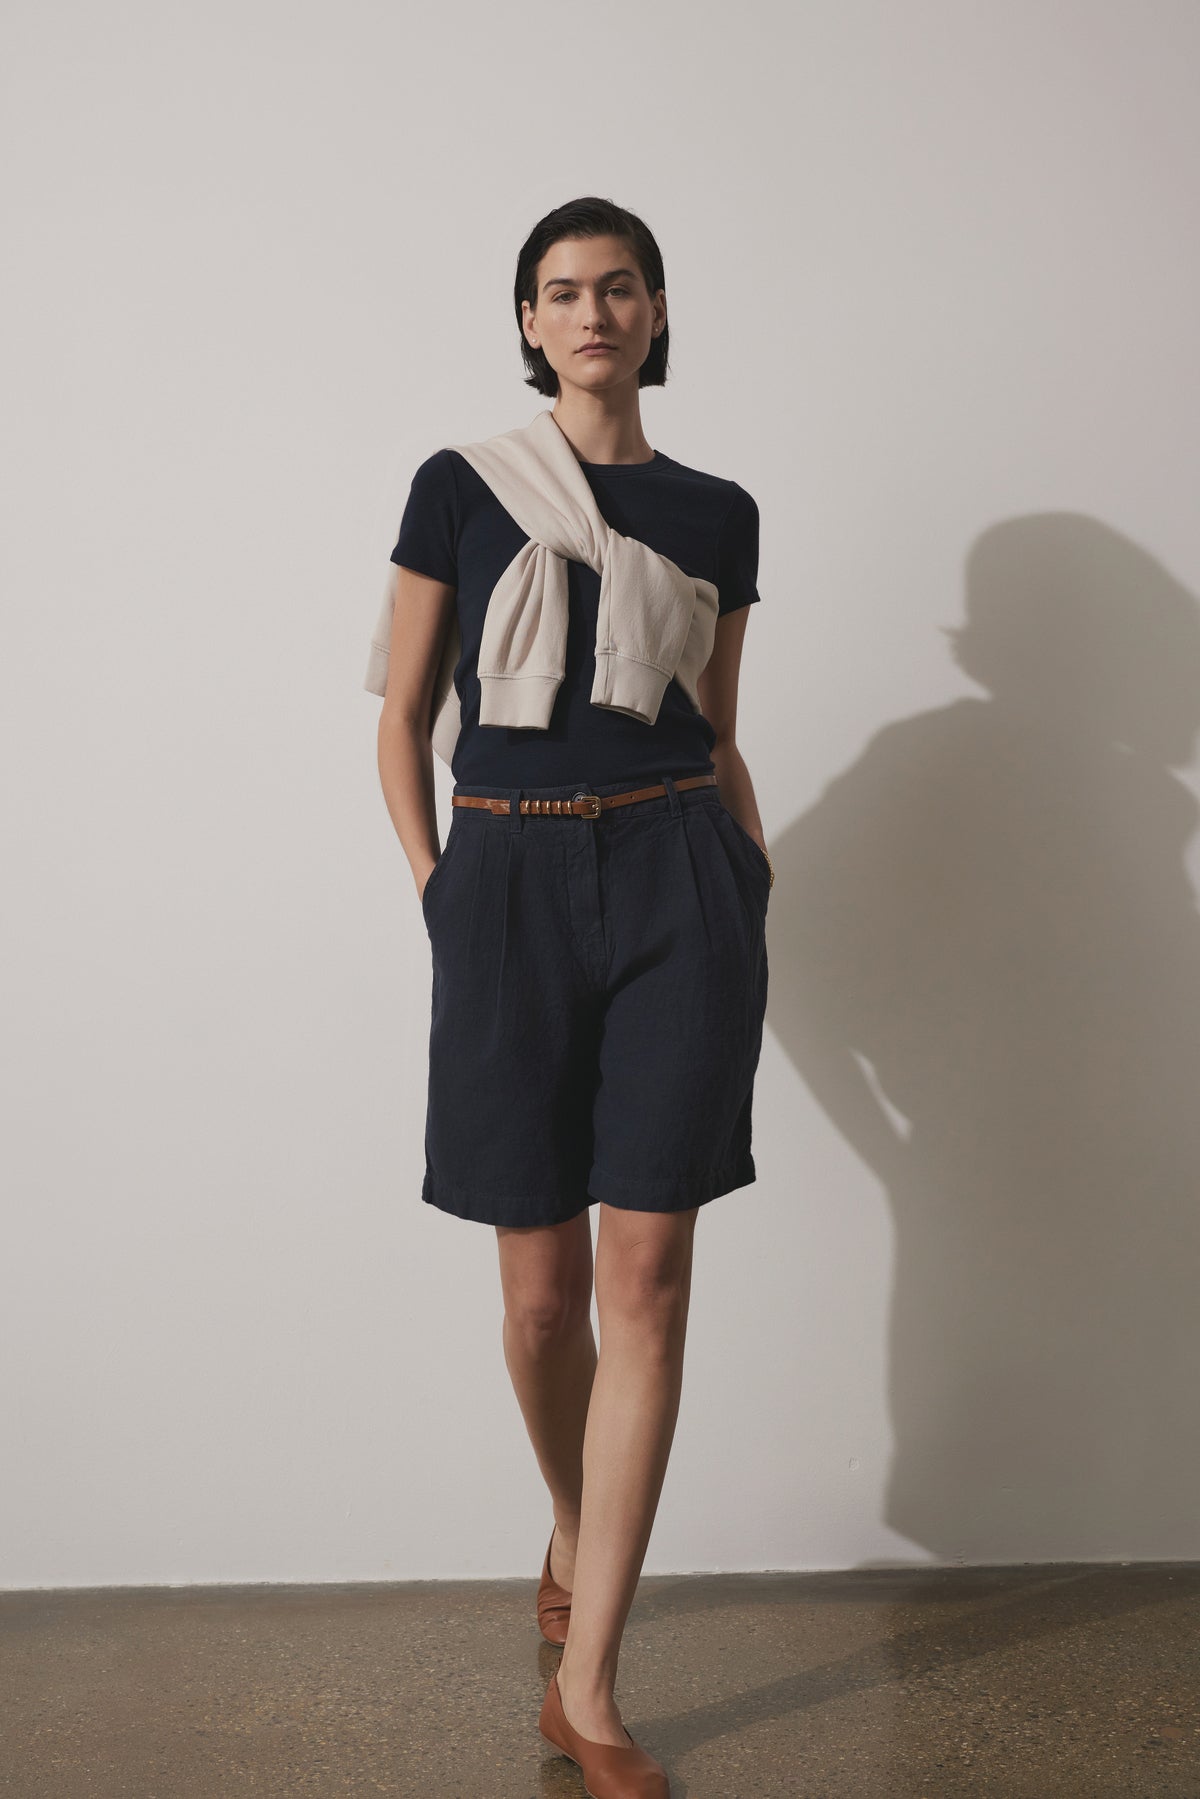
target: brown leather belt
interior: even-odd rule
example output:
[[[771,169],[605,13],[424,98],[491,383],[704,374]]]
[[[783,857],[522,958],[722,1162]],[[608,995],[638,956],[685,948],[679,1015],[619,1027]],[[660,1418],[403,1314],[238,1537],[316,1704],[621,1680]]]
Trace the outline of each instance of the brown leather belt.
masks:
[[[518,810],[523,814],[565,816],[577,816],[590,819],[597,818],[602,810],[666,795],[667,787],[661,783],[655,785],[604,796],[581,792],[569,799],[521,799]],[[454,794],[451,802],[454,807],[488,808],[494,813],[509,815],[511,802],[507,798],[466,794]],[[678,791],[703,786],[716,786],[718,778],[714,773],[682,778],[673,783]]]

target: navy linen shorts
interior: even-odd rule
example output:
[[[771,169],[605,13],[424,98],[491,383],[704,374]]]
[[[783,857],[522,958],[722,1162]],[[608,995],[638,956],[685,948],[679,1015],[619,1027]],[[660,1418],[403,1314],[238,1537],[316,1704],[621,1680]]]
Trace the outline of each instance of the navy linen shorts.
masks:
[[[457,1217],[504,1227],[563,1223],[599,1200],[636,1211],[675,1212],[700,1205],[757,1179],[751,1148],[751,1095],[762,1042],[768,978],[765,928],[771,870],[759,845],[733,818],[713,785],[681,790],[664,774],[665,794],[587,816],[519,813],[518,801],[629,791],[629,783],[511,788],[456,785],[454,791],[505,799],[507,811],[455,806],[443,851],[423,889],[422,907],[432,949],[432,993],[424,1200]]]

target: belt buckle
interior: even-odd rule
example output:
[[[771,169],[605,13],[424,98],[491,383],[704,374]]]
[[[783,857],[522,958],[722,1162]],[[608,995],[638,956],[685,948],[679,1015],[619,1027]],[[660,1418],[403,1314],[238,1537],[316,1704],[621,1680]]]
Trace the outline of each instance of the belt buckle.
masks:
[[[599,796],[581,791],[572,797],[572,805],[582,801],[589,801],[594,809],[576,815],[589,819],[594,819],[600,816],[601,808]]]

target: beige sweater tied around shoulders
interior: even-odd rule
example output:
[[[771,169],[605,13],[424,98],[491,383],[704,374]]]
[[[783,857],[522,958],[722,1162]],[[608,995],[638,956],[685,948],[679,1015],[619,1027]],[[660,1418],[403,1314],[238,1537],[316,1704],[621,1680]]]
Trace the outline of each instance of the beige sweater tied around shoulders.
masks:
[[[549,410],[542,410],[529,425],[474,443],[451,446],[473,466],[529,539],[498,579],[488,601],[478,659],[482,726],[546,729],[564,676],[568,626],[568,561],[592,567],[601,578],[591,703],[654,724],[669,680],[677,679],[696,712],[700,710],[697,681],[713,652],[719,593],[713,583],[686,575],[674,562],[607,524],[572,448]],[[432,748],[450,765],[460,730],[460,701],[452,678],[462,646],[456,611],[434,683]],[[398,569],[392,565],[371,647],[364,688],[382,697],[385,692]]]

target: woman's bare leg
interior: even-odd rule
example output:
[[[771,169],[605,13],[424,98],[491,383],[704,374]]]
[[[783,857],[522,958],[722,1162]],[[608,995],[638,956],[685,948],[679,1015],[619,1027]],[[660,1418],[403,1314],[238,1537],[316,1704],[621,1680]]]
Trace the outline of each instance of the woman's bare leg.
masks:
[[[557,1678],[565,1712],[574,1729],[591,1740],[629,1746],[614,1695],[620,1644],[650,1538],[678,1417],[691,1280],[694,1229],[698,1208],[674,1214],[634,1212],[601,1203],[596,1255],[595,1286],[601,1342],[583,1440],[583,1486],[570,1622]]]
[[[552,1578],[571,1591],[582,1502],[584,1432],[598,1355],[590,1317],[593,1267],[590,1214],[586,1210],[563,1225],[497,1229],[504,1311],[502,1331],[505,1360],[541,1472],[550,1492],[556,1525],[551,1556]]]

